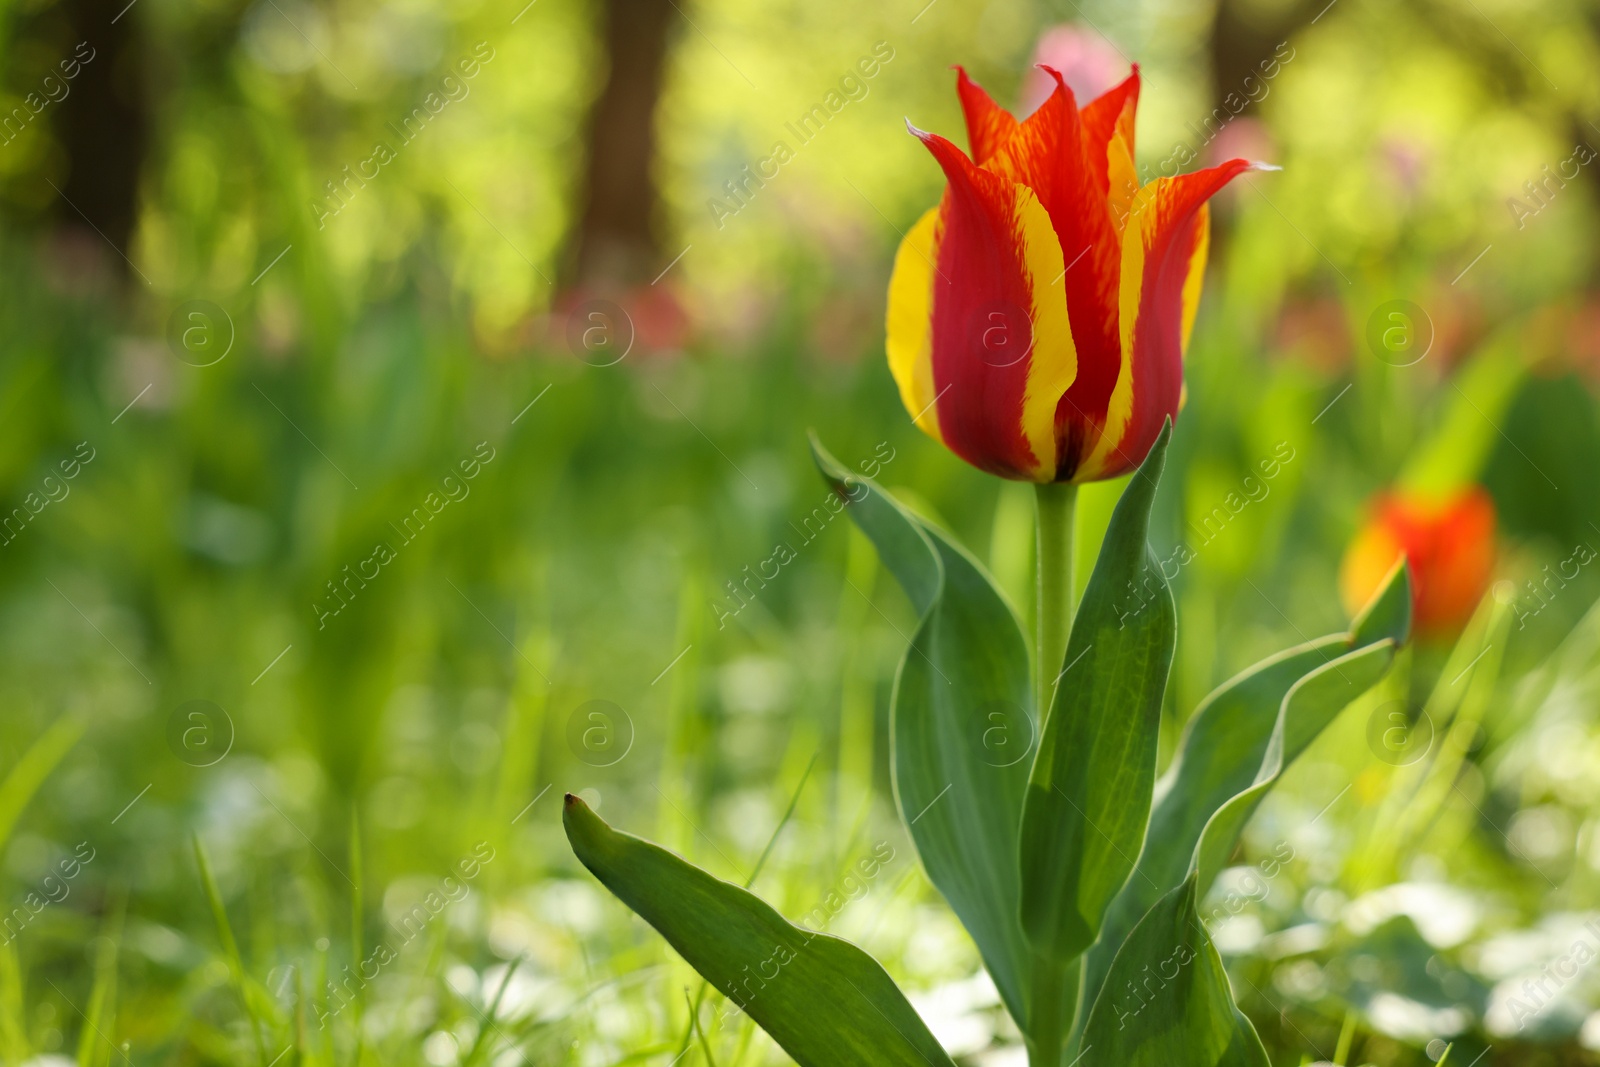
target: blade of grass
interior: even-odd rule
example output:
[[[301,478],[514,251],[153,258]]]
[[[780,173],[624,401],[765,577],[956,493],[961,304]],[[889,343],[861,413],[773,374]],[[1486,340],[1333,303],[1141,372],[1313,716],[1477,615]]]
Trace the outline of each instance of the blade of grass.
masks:
[[[260,1021],[250,1000],[242,958],[205,850],[196,833],[192,838],[194,851],[202,882],[218,931],[219,937],[245,1013],[250,1022],[261,1063],[265,1067],[268,1063],[265,1041]]]
[[[682,582],[673,645],[685,653],[664,678],[658,677],[650,684],[667,686],[667,702],[663,726],[665,741],[658,778],[662,792],[671,802],[658,810],[657,839],[687,856],[694,831],[682,814],[689,802],[687,783],[691,758],[700,746],[705,723],[696,710],[700,683],[701,631],[705,606],[701,591],[704,587],[703,568],[696,553],[691,553]]]
[[[55,720],[31,745],[0,783],[0,847],[5,844],[26,806],[49,775],[82,736],[85,728],[85,721],[75,714],[65,714]]]
[[[92,988],[77,1051],[78,1067],[104,1067],[110,1063],[110,1051],[118,1050],[113,1040],[117,978],[117,963],[125,901],[125,896],[118,892],[114,903],[108,911],[94,955]]]
[[[23,990],[20,964],[16,954],[14,938],[8,938],[0,948],[0,1046],[4,1051],[4,1062],[21,1064],[28,1061],[31,1055],[27,1035],[27,1023],[23,1006]]]
[[[298,1059],[302,1065],[313,1057],[308,1056],[308,1041],[306,1013],[307,1002],[300,968],[296,967],[292,972],[295,999],[293,1017],[291,1021],[292,1031],[291,1041],[298,1050]]]
[[[698,1037],[703,1054],[706,1060],[707,1067],[716,1067],[715,1061],[705,1033],[699,1022],[698,1008],[694,1003],[689,1003],[690,1019],[691,1029]],[[689,992],[686,987],[684,991],[686,1003],[689,1002]]]
[[[363,975],[364,940],[363,935],[363,868],[360,829],[358,812],[352,807],[350,833],[349,860],[351,891],[351,952],[353,973]],[[354,1067],[360,1067],[363,1051],[363,998],[364,983],[357,983],[353,996],[353,1019],[355,1043],[351,1061]]]
[[[525,654],[516,660],[516,674],[503,716],[504,739],[486,827],[488,836],[496,843],[514,831],[527,829],[523,815],[531,797],[538,795],[539,786],[534,780],[539,768],[541,744],[549,703],[549,687],[529,663],[547,663],[556,659],[556,645],[543,623],[535,623],[522,645]],[[512,868],[496,865],[487,872],[486,892],[493,893],[515,876]],[[543,595],[542,565],[538,567],[539,574],[532,579],[528,603],[544,603],[549,598]]]
[[[764,867],[774,848],[780,835],[791,819],[796,809],[804,788],[815,766],[820,752],[811,757],[792,796],[783,816],[774,830],[743,887],[747,890],[751,888]]]
[[[758,1035],[764,1036],[764,1032],[759,1029],[746,1015],[739,1021],[739,1041],[735,1048],[734,1057],[730,1067],[740,1067],[749,1053]]]
[[[1340,1067],[1345,1067],[1348,1063],[1348,1059],[1355,1035],[1357,1020],[1356,1013],[1353,1009],[1347,1012],[1337,1043],[1333,1062]]]
[[[520,956],[508,967],[488,1008],[485,1024],[480,1028],[468,1055],[462,1062],[462,1067],[473,1067],[481,1050],[485,1046],[490,1029],[496,1029],[495,1024],[503,998],[517,969],[523,960]]]

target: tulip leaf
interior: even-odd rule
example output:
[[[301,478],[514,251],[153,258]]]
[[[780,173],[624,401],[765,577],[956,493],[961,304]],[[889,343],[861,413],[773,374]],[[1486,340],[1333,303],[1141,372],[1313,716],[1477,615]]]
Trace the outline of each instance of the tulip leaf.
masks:
[[[1198,913],[1196,877],[1192,875],[1159,899],[1133,929],[1116,954],[1106,984],[1090,1011],[1079,1057],[1082,1067],[1269,1067],[1269,1059],[1252,1024],[1236,1007],[1223,965]]]
[[[1182,882],[1207,823],[1219,808],[1257,782],[1288,693],[1300,680],[1336,658],[1385,640],[1391,644],[1405,640],[1409,630],[1410,586],[1404,566],[1399,566],[1354,622],[1349,633],[1323,637],[1272,656],[1224,683],[1201,703],[1187,725],[1170,768],[1157,784],[1147,837],[1134,873],[1108,911],[1099,942],[1089,952],[1084,983],[1091,1002],[1125,936],[1159,897]],[[1284,764],[1291,763],[1345,705],[1312,707],[1303,695],[1286,715]],[[1203,879],[1198,888],[1203,894],[1210,886]]]
[[[1350,632],[1353,636],[1353,647],[1359,647],[1388,636],[1401,645],[1409,638],[1411,629],[1412,588],[1409,567],[1403,557],[1395,566],[1368,603],[1352,622]]]
[[[1399,571],[1353,626],[1353,634],[1314,642],[1270,660],[1230,683],[1202,707],[1185,739],[1183,753],[1199,763],[1210,749],[1240,745],[1262,754],[1253,778],[1234,795],[1212,809],[1199,832],[1185,878],[1153,903],[1119,945],[1096,994],[1078,1046],[1085,1066],[1265,1067],[1269,1064],[1255,1031],[1235,1005],[1221,963],[1198,915],[1198,899],[1227,861],[1246,823],[1284,770],[1340,711],[1379,681],[1388,670],[1409,622],[1409,587]],[[1330,657],[1291,682],[1281,700],[1263,750],[1253,748],[1251,732],[1221,729],[1226,722],[1247,723],[1275,682],[1311,650]],[[1162,852],[1161,866],[1141,860],[1138,891],[1131,880],[1118,908],[1132,906],[1167,866],[1189,825],[1173,818],[1164,825],[1178,836]],[[1181,765],[1175,767],[1163,805],[1177,788],[1190,787],[1209,805],[1224,777],[1237,783],[1237,770],[1213,764],[1211,774],[1185,777]],[[1371,641],[1337,656],[1338,645],[1349,646],[1369,637]],[[1153,822],[1149,857],[1157,844]],[[1381,621],[1398,631],[1383,635]],[[1233,701],[1233,713],[1219,710]]]
[[[1254,782],[1218,808],[1204,827],[1192,861],[1202,890],[1210,886],[1232,852],[1246,822],[1285,769],[1340,712],[1384,677],[1392,663],[1398,648],[1395,639],[1386,637],[1326,662],[1295,682],[1285,697]]]
[[[567,795],[563,819],[568,839],[581,862],[616,896],[654,927],[695,970],[759,1024],[801,1067],[951,1067],[953,1063],[881,966],[861,949],[839,938],[794,926],[752,893],[715,877],[654,844],[611,828],[575,796]]]
[[[1035,731],[1026,642],[1013,612],[988,576],[950,537],[912,514],[876,484],[845,469],[813,439],[816,463],[899,581],[921,617],[900,667],[891,703],[891,767],[896,799],[925,871],[972,936],[1013,1018],[1024,1021],[1029,955],[1019,920],[1018,828]]]
[[[1031,773],[1021,821],[1021,914],[1027,937],[1038,952],[1059,962],[1074,959],[1096,939],[1105,911],[1130,874],[1144,838],[1155,777],[1160,711],[1175,643],[1175,607],[1160,568],[1146,543],[1149,514],[1172,428],[1166,426],[1114,510],[1099,557],[1076,616],[1055,695]]]
[[[1247,821],[1282,773],[1293,745],[1303,746],[1348,704],[1382,678],[1398,649],[1393,637],[1385,637],[1323,663],[1292,684],[1284,698],[1254,781],[1215,810],[1203,827],[1185,879],[1155,902],[1121,943],[1100,986],[1077,1047],[1085,1066],[1265,1067],[1269,1064],[1255,1031],[1235,1005],[1219,958],[1198,914],[1198,897],[1227,861]]]

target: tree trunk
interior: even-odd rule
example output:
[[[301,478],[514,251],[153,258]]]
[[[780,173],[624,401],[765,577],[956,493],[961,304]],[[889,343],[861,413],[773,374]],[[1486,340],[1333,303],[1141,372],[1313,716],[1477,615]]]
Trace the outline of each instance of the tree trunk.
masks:
[[[137,29],[137,8],[123,10],[123,0],[108,4],[87,0],[67,0],[61,8],[72,34],[68,50],[85,41],[95,52],[71,83],[71,91],[54,117],[54,131],[67,159],[66,179],[58,182],[62,196],[53,209],[54,222],[61,230],[89,230],[91,240],[108,240],[120,254],[110,259],[116,269],[126,276],[129,271],[130,243],[137,223],[140,174],[147,147],[148,117],[145,56]]]
[[[1219,0],[1209,44],[1212,78],[1212,103],[1224,114],[1230,114],[1227,104],[1230,93],[1238,99],[1248,99],[1251,88],[1262,80],[1261,64],[1273,58],[1277,49],[1324,11],[1328,0],[1295,3],[1267,16],[1256,13],[1257,5],[1241,4],[1234,0]],[[1255,79],[1247,84],[1246,78]]]
[[[583,187],[583,211],[576,236],[575,284],[584,285],[613,283],[627,285],[650,280],[662,264],[653,228],[660,204],[653,173],[656,143],[654,120],[662,83],[668,25],[673,9],[670,0],[604,0],[604,38],[608,67],[607,80],[589,118],[587,171]]]

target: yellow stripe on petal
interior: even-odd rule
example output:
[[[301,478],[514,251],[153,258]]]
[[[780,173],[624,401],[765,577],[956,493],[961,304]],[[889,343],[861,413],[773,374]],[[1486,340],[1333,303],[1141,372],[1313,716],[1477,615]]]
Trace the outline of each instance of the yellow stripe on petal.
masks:
[[[932,362],[932,304],[939,240],[939,207],[928,210],[907,233],[897,252],[888,295],[886,331],[886,345],[889,367],[898,387],[903,404],[920,429],[942,443],[937,415]]]
[[[1013,219],[1034,306],[1028,312],[1032,327],[1032,345],[1022,412],[1023,432],[1038,463],[1032,475],[1037,482],[1054,481],[1059,460],[1055,409],[1077,375],[1077,356],[1067,308],[1063,251],[1049,215],[1033,191],[1020,183],[1017,187]]]
[[[1197,209],[1196,220],[1195,247],[1188,266],[1182,293],[1182,353],[1186,355],[1198,309],[1208,255],[1210,229],[1209,214],[1209,204],[1203,204]]]
[[[1140,188],[1133,200],[1122,239],[1119,303],[1119,320],[1121,363],[1118,378],[1110,398],[1104,424],[1094,449],[1075,475],[1076,482],[1094,480],[1113,465],[1113,457],[1124,436],[1133,408],[1133,369],[1134,339],[1143,295],[1146,251],[1145,230],[1156,223],[1155,205],[1161,184],[1159,180]]]
[[[1119,235],[1124,232],[1128,221],[1131,216],[1132,203],[1140,187],[1137,169],[1133,157],[1131,143],[1118,132],[1113,135],[1107,146],[1108,206],[1115,230]]]

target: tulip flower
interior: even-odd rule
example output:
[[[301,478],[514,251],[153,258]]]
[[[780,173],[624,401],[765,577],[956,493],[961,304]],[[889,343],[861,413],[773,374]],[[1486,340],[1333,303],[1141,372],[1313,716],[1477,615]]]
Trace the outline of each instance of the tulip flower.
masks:
[[[1457,631],[1470,618],[1488,587],[1494,569],[1496,516],[1492,500],[1482,488],[1474,486],[1438,502],[1402,492],[1382,493],[1373,503],[1368,520],[1347,549],[1339,578],[1344,604],[1359,606],[1381,585],[1394,564],[1404,555],[1411,567],[1414,625],[1420,634],[1442,635]]]
[[[941,203],[915,223],[898,250],[888,296],[887,355],[904,404],[918,426],[969,463],[1003,477],[1040,483],[1080,483],[1115,477],[1134,469],[1148,453],[1167,418],[1177,416],[1183,394],[1182,361],[1198,302],[1209,237],[1208,199],[1252,164],[1243,159],[1141,185],[1134,165],[1134,120],[1139,88],[1139,72],[1080,109],[1060,74],[1047,68],[1056,88],[1040,109],[1019,122],[958,69],[958,89],[967,124],[970,156],[944,137],[912,128],[944,171],[948,184]]]

